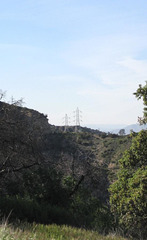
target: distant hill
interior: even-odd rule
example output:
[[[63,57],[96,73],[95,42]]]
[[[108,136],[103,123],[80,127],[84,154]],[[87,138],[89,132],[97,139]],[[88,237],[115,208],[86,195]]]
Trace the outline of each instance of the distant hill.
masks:
[[[88,124],[87,127],[89,127],[93,129],[97,129],[97,130],[105,132],[109,132],[113,133],[118,134],[120,129],[125,129],[125,133],[128,134],[129,134],[131,129],[132,130],[135,132],[138,132],[144,129],[147,129],[147,123],[146,125],[132,124],[127,126],[122,124],[123,125],[104,124]]]
[[[116,129],[121,129],[127,126],[124,124],[86,124],[86,127],[97,130],[104,132],[107,132],[105,133],[110,132],[111,132]]]
[[[132,124],[133,125],[129,125],[123,128],[124,130],[125,128],[125,133],[128,134],[129,134],[131,129],[132,130],[135,132],[139,132],[139,131],[147,129],[147,123],[146,125]],[[113,133],[118,134],[120,129],[116,129],[112,131]]]

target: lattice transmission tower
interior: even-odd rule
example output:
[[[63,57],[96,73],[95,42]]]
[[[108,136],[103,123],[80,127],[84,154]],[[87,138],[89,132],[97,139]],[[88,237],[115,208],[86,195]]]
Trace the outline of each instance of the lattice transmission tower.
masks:
[[[78,130],[78,126],[80,126],[80,122],[83,120],[81,118],[83,117],[79,114],[83,113],[79,110],[78,106],[77,108],[74,112],[75,116],[74,114],[75,129],[75,132],[79,131]]]
[[[66,132],[69,125],[69,119],[70,119],[66,113],[64,119],[63,117],[64,121],[63,124],[64,122],[64,131]]]

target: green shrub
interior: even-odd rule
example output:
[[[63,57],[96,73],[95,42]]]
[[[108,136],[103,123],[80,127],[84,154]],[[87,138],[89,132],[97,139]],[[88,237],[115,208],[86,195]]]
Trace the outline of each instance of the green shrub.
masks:
[[[22,221],[41,223],[46,224],[52,223],[63,224],[72,224],[73,222],[72,216],[70,214],[66,209],[58,206],[52,205],[45,203],[38,203],[34,200],[32,200],[28,198],[22,198],[17,196],[15,197],[6,197],[0,198],[0,207],[1,215],[5,218],[10,215],[10,220],[14,220],[18,219]]]
[[[120,170],[118,174],[118,180],[112,184],[110,188],[110,201],[112,212],[114,213],[115,217],[118,221],[118,224],[125,229],[128,234],[139,237],[139,234],[143,239],[147,234],[147,223],[146,225],[147,219],[147,131],[141,131],[138,136],[133,139],[132,145],[128,151],[126,151],[123,157],[120,161]]]

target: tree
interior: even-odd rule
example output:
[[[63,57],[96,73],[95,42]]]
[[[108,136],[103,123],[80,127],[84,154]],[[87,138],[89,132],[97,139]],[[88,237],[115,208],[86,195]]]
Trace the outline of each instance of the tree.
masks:
[[[124,134],[125,136],[125,129],[120,129],[119,131],[119,135],[123,136]]]
[[[143,86],[140,84],[138,89],[137,90],[134,94],[138,100],[142,98],[143,99],[143,103],[145,107],[144,108],[143,114],[143,118],[139,117],[138,118],[139,123],[141,124],[145,124],[147,123],[147,82],[146,80],[146,85],[144,86]]]
[[[120,226],[124,228],[127,232],[136,237],[139,233],[142,238],[146,236],[147,232],[147,227],[146,223],[147,219],[147,131],[143,130],[133,140],[132,145],[129,150],[125,152],[120,162],[120,169],[118,173],[118,179],[110,187],[110,199],[111,209]]]
[[[6,95],[6,92],[5,92],[0,89],[0,101],[4,99]]]
[[[14,98],[12,95],[10,104],[15,106],[19,106],[21,107],[26,103],[22,100],[24,99],[22,98],[18,100],[14,99]]]
[[[9,102],[5,101],[6,95],[6,91],[4,91],[0,89],[0,101],[2,101],[6,103],[9,103],[11,105],[18,106],[22,107],[25,103],[23,99],[24,98],[17,99],[19,100],[14,99],[14,97],[12,96],[10,101]]]

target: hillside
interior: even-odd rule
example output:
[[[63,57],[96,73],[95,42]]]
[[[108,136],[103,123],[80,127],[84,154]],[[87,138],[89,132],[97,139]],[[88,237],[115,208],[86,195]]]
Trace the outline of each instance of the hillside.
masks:
[[[42,223],[50,223],[69,224],[77,226],[86,226],[93,229],[97,221],[104,221],[109,212],[109,208],[107,205],[109,196],[108,189],[110,182],[114,181],[118,167],[118,161],[124,151],[131,145],[131,138],[128,136],[120,136],[113,134],[108,134],[95,130],[79,127],[78,132],[74,132],[75,127],[71,127],[64,133],[64,128],[50,125],[46,116],[34,110],[0,102],[0,174],[0,191],[1,195],[0,202],[1,213],[7,215],[13,210],[11,217],[29,221],[36,221]],[[94,214],[97,210],[102,213],[98,215],[104,220],[97,220],[98,216]],[[102,231],[104,222],[98,228]],[[87,216],[87,211],[91,214]],[[46,206],[44,209],[44,202]],[[67,214],[67,208],[69,209]]]
[[[142,130],[146,130],[147,128],[147,124],[142,125],[136,124],[131,124],[133,125],[129,125],[122,128],[120,128],[125,130],[125,134],[130,134],[130,131],[138,132]],[[118,134],[120,130],[121,129],[119,129],[112,130],[113,133]]]
[[[18,172],[41,165],[41,164],[46,165],[61,171],[66,175],[72,174],[77,179],[85,175],[85,183],[90,180],[91,174],[95,175],[95,171],[99,173],[99,177],[96,172],[96,181],[99,182],[99,189],[97,189],[100,195],[106,196],[102,194],[107,188],[108,182],[107,178],[109,174],[107,170],[111,169],[112,172],[116,170],[118,161],[125,149],[129,147],[131,141],[128,136],[118,136],[114,134],[106,134],[97,130],[91,130],[93,129],[79,127],[79,132],[75,133],[74,131],[74,127],[69,127],[68,131],[65,133],[63,128],[50,125],[46,116],[34,110],[15,106],[0,102],[0,129],[1,133],[0,138],[0,153],[1,157],[0,170],[0,174],[9,178],[15,178],[14,173]]]

